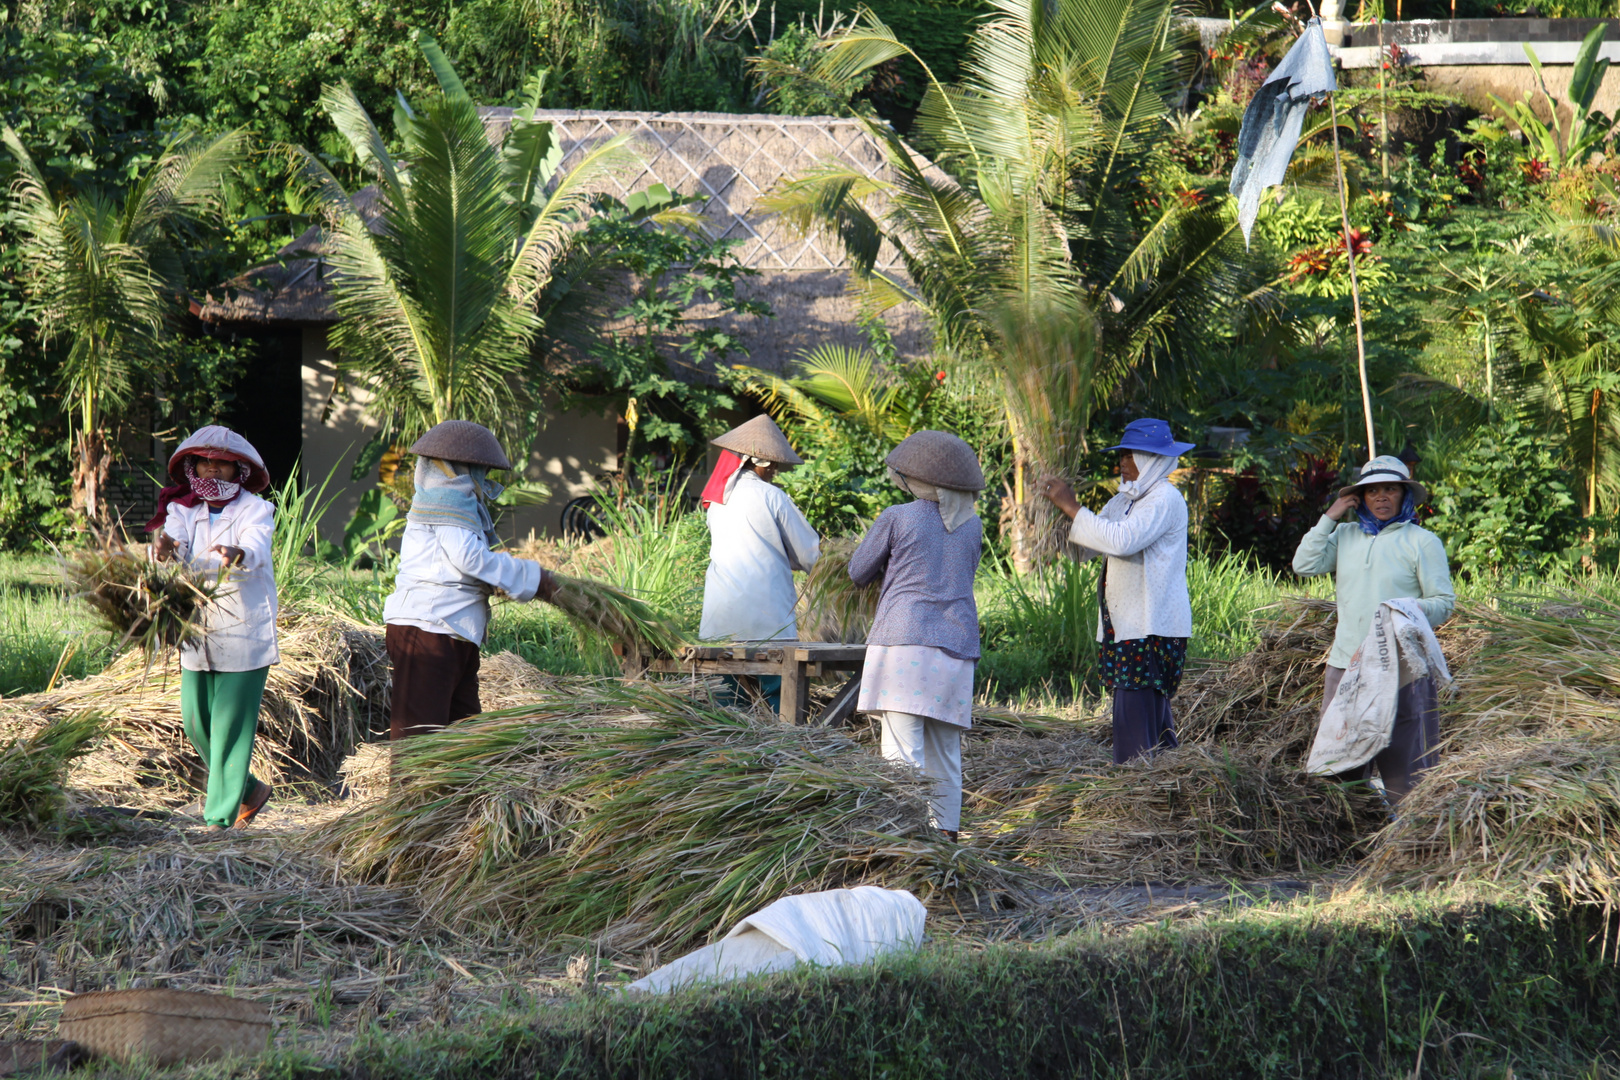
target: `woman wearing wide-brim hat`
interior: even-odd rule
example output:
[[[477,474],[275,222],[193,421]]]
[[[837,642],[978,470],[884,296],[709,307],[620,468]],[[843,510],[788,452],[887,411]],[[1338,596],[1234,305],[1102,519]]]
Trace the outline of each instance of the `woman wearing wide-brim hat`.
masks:
[[[1428,499],[1427,492],[1398,457],[1385,455],[1366,463],[1354,484],[1344,487],[1316,525],[1302,539],[1293,560],[1293,570],[1304,577],[1334,573],[1337,608],[1336,629],[1324,676],[1324,711],[1335,696],[1346,668],[1368,635],[1375,613],[1384,601],[1412,597],[1434,629],[1449,618],[1456,603],[1442,540],[1415,522],[1416,508]],[[1435,765],[1439,731],[1437,688],[1432,676],[1424,676],[1399,689],[1391,743],[1368,763],[1340,776],[1349,779],[1367,779],[1376,765],[1387,793],[1396,802],[1408,791],[1422,771]]]
[[[710,560],[706,573],[700,637],[707,640],[755,641],[797,638],[793,571],[810,571],[820,554],[820,538],[786,492],[772,482],[780,469],[803,463],[772,418],[763,414],[711,440],[722,451],[701,496],[711,535]],[[779,706],[781,677],[765,676],[757,680],[762,695],[773,710]],[[728,679],[735,700],[736,679]]]
[[[973,583],[982,552],[983,526],[975,511],[976,494],[986,486],[977,457],[965,441],[945,432],[924,430],[907,437],[886,458],[890,480],[913,497],[913,501],[883,510],[850,559],[849,576],[859,586],[883,579],[878,604],[869,633],[857,708],[880,716],[883,756],[915,766],[935,783],[930,805],[933,825],[955,839],[959,831],[962,796],[961,732],[971,727],[974,672],[981,649]]]
[[[390,740],[430,733],[482,711],[479,696],[480,651],[490,618],[489,598],[498,588],[517,601],[551,597],[556,581],[536,562],[491,550],[497,541],[489,505],[504,489],[488,478],[488,471],[513,467],[492,431],[471,421],[451,420],[438,423],[407,450],[416,456],[415,489],[403,536],[395,588],[384,603],[385,642],[393,670]]]
[[[1116,764],[1158,749],[1178,746],[1170,704],[1182,678],[1192,619],[1187,581],[1188,511],[1183,495],[1167,480],[1179,458],[1195,444],[1175,441],[1166,420],[1142,419],[1129,423],[1121,440],[1106,451],[1119,453],[1120,491],[1096,514],[1080,506],[1071,487],[1060,479],[1044,478],[1040,491],[1073,521],[1069,536],[1081,561],[1105,555],[1098,587],[1100,675],[1113,694],[1113,754]]]

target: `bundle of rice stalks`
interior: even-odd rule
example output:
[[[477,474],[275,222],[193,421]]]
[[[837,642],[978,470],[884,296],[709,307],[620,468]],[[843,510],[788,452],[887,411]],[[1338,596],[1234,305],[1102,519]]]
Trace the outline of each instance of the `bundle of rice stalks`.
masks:
[[[800,640],[809,641],[863,643],[876,611],[879,593],[877,585],[858,587],[849,578],[848,567],[856,544],[847,540],[828,540],[803,585],[798,600],[796,618]]]
[[[220,588],[223,579],[215,573],[201,573],[177,561],[159,563],[148,559],[143,551],[131,549],[117,539],[97,535],[89,547],[60,554],[58,560],[69,588],[89,605],[102,625],[120,637],[120,645],[136,643],[150,658],[163,648],[176,646],[200,634],[204,607]]]
[[[309,616],[284,607],[277,622],[281,662],[271,667],[259,720],[253,765],[256,774],[274,784],[297,779],[335,780],[338,764],[360,741],[387,731],[390,671],[381,633],[327,616]],[[0,733],[28,734],[59,718],[97,711],[118,718],[119,728],[106,743],[78,761],[70,775],[72,785],[123,799],[143,793],[161,800],[174,797],[179,781],[201,782],[202,767],[184,734],[180,710],[180,668],[172,652],[149,665],[138,654],[125,655],[97,676],[63,684],[48,692],[0,701]]]
[[[1350,787],[1310,776],[1263,753],[1184,746],[1044,787],[1005,814],[1001,823],[1029,859],[1040,860],[1073,880],[1111,882],[1148,880],[1180,882],[1309,870],[1343,859],[1360,838],[1372,832],[1386,817],[1381,798],[1366,787]]]
[[[66,805],[65,784],[69,768],[76,759],[83,757],[106,732],[106,719],[98,713],[56,718],[30,733],[14,737],[0,751],[0,825],[20,824],[36,828],[56,823]]]
[[[1401,802],[1398,816],[1377,838],[1360,877],[1375,884],[1431,886],[1471,878],[1517,887],[1552,887],[1572,901],[1620,906],[1620,731],[1596,735],[1573,735],[1553,740],[1511,736],[1441,760]]]
[[[585,639],[598,638],[622,645],[628,654],[644,656],[674,655],[690,638],[671,621],[643,601],[611,585],[595,580],[556,574],[558,586],[550,601],[572,621]]]
[[[990,894],[1010,889],[1006,875],[984,860],[944,842],[929,828],[923,784],[914,773],[891,766],[834,730],[755,723],[747,717],[658,686],[608,683],[556,693],[535,705],[480,718],[396,747],[391,797],[339,819],[313,839],[338,856],[345,871],[369,881],[414,887],[430,911],[452,923],[514,933],[544,943],[585,936],[605,949],[678,948],[715,936],[747,914],[787,894],[867,883],[908,888],[936,905],[949,905],[978,889]]]

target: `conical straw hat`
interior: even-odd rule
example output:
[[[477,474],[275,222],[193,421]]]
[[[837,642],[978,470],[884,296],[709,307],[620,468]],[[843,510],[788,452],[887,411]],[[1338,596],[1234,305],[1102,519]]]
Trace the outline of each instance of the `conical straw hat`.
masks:
[[[985,488],[986,484],[978,459],[970,446],[958,436],[936,430],[921,430],[907,437],[886,457],[886,463],[904,476],[956,491],[976,492]]]
[[[762,414],[712,440],[713,445],[740,454],[784,465],[795,465],[803,463],[803,459],[796,454],[781,430],[768,415]]]

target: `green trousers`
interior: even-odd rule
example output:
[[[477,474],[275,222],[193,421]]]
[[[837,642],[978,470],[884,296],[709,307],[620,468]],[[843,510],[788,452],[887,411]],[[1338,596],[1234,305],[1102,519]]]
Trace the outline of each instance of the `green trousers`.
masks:
[[[181,702],[184,730],[207,769],[207,782],[203,816],[208,823],[226,828],[234,825],[242,798],[255,781],[249,770],[259,710],[269,669],[264,667],[250,671],[226,672],[183,670],[181,682]]]

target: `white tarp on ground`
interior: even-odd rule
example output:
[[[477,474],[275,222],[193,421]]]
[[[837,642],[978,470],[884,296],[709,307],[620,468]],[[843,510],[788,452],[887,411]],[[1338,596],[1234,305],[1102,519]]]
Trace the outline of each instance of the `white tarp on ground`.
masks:
[[[1418,602],[1410,597],[1381,602],[1367,636],[1346,669],[1333,701],[1324,712],[1305,768],[1312,774],[1327,775],[1345,772],[1369,761],[1391,743],[1399,690],[1417,679],[1433,676],[1439,689],[1452,681],[1442,650]]]
[[[729,980],[749,975],[783,970],[801,962],[825,966],[863,963],[885,953],[921,944],[926,909],[911,892],[862,886],[783,898],[743,920],[719,942],[694,951],[629,985],[628,991],[666,992],[688,985]]]

